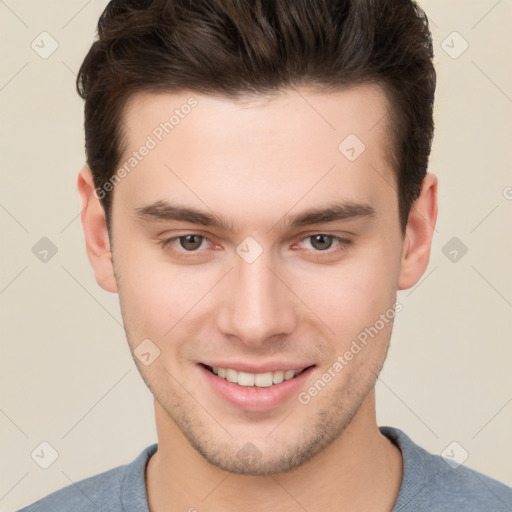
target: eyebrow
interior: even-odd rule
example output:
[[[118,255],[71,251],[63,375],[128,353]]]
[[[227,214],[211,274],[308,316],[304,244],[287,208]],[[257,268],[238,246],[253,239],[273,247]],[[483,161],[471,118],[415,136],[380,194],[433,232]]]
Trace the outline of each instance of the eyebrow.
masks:
[[[280,229],[293,229],[310,225],[345,220],[374,217],[376,213],[375,208],[368,204],[356,201],[333,202],[321,207],[313,208],[292,216],[284,215],[271,229],[278,225]],[[144,222],[153,221],[184,221],[204,226],[213,227],[226,231],[233,231],[233,224],[218,214],[208,212],[189,207],[175,205],[163,200],[159,200],[151,204],[135,208],[135,217]]]

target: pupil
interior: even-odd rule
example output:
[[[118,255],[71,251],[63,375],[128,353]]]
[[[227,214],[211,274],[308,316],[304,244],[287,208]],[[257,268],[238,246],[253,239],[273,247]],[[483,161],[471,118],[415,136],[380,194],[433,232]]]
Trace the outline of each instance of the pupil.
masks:
[[[328,235],[318,234],[320,235],[314,235],[313,239],[314,241],[313,245],[316,246],[315,243],[319,242],[320,247],[315,247],[322,250],[328,249],[331,245],[332,241],[332,237]]]
[[[201,237],[198,235],[185,235],[187,236],[180,237],[181,243],[183,247],[183,248],[191,250],[196,249],[200,246],[201,242]],[[195,242],[189,240],[193,239],[192,240],[195,238],[200,240]],[[185,240],[184,244],[183,240]]]

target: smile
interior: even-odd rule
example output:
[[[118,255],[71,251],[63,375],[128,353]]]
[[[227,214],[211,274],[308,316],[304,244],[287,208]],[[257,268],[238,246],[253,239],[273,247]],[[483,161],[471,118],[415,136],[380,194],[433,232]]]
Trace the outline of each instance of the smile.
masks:
[[[244,387],[269,387],[292,379],[302,373],[306,368],[298,370],[281,370],[256,374],[236,370],[228,368],[212,367],[213,366],[204,365],[209,371],[221,378]]]

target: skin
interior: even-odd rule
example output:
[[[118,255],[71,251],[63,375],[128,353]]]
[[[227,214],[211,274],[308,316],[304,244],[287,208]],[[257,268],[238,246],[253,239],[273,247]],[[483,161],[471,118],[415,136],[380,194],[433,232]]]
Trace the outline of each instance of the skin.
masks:
[[[90,170],[85,168],[79,173],[78,186],[83,205],[82,219],[88,255],[100,287],[119,295],[127,338],[132,351],[147,337],[160,349],[160,355],[148,366],[133,358],[153,395],[159,448],[147,465],[146,478],[150,511],[294,511],[305,510],[391,511],[403,477],[401,451],[377,430],[374,385],[388,351],[392,320],[305,406],[295,396],[271,410],[256,412],[233,406],[214,392],[198,369],[197,362],[226,360],[260,363],[277,360],[316,364],[303,389],[311,387],[361,332],[395,304],[397,291],[415,286],[427,268],[437,213],[437,177],[428,173],[411,212],[404,238],[400,232],[395,177],[387,158],[390,139],[386,121],[387,98],[379,87],[362,84],[343,91],[326,93],[290,88],[271,98],[248,98],[240,101],[188,92],[133,95],[125,111],[127,155],[141,146],[157,125],[193,96],[199,103],[114,189],[111,246],[101,205],[95,194]],[[182,221],[141,221],[135,209],[158,200],[165,200],[219,214],[233,224],[232,232]],[[292,230],[276,222],[313,207],[321,208],[333,200],[356,200],[373,205],[376,215],[300,227]],[[367,149],[352,163],[337,149],[341,141],[352,132],[363,141]],[[248,263],[235,252],[238,245],[250,235],[264,250],[254,262]],[[177,240],[165,248],[160,243],[167,238],[189,234],[204,235],[192,253]],[[317,233],[352,239],[352,245],[340,248],[335,239],[326,250],[311,237]],[[241,460],[237,453],[248,441],[258,448],[260,455],[251,461]]]

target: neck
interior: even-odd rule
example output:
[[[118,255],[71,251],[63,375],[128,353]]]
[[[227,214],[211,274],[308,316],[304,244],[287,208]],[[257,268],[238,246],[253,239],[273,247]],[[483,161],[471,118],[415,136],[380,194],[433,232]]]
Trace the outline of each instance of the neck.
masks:
[[[399,449],[378,430],[375,415],[375,395],[373,390],[366,398],[358,412],[340,436],[315,457],[299,467],[289,472],[266,476],[239,475],[224,471],[206,461],[188,442],[176,425],[155,399],[155,406],[158,440],[158,450],[149,461],[146,472],[146,482],[149,504],[151,512],[194,510],[209,511],[222,510],[228,512],[243,510],[249,512],[264,510],[271,512],[282,512],[295,511],[301,508],[312,512],[317,510],[364,511],[390,512],[397,498],[402,478],[402,457]]]

